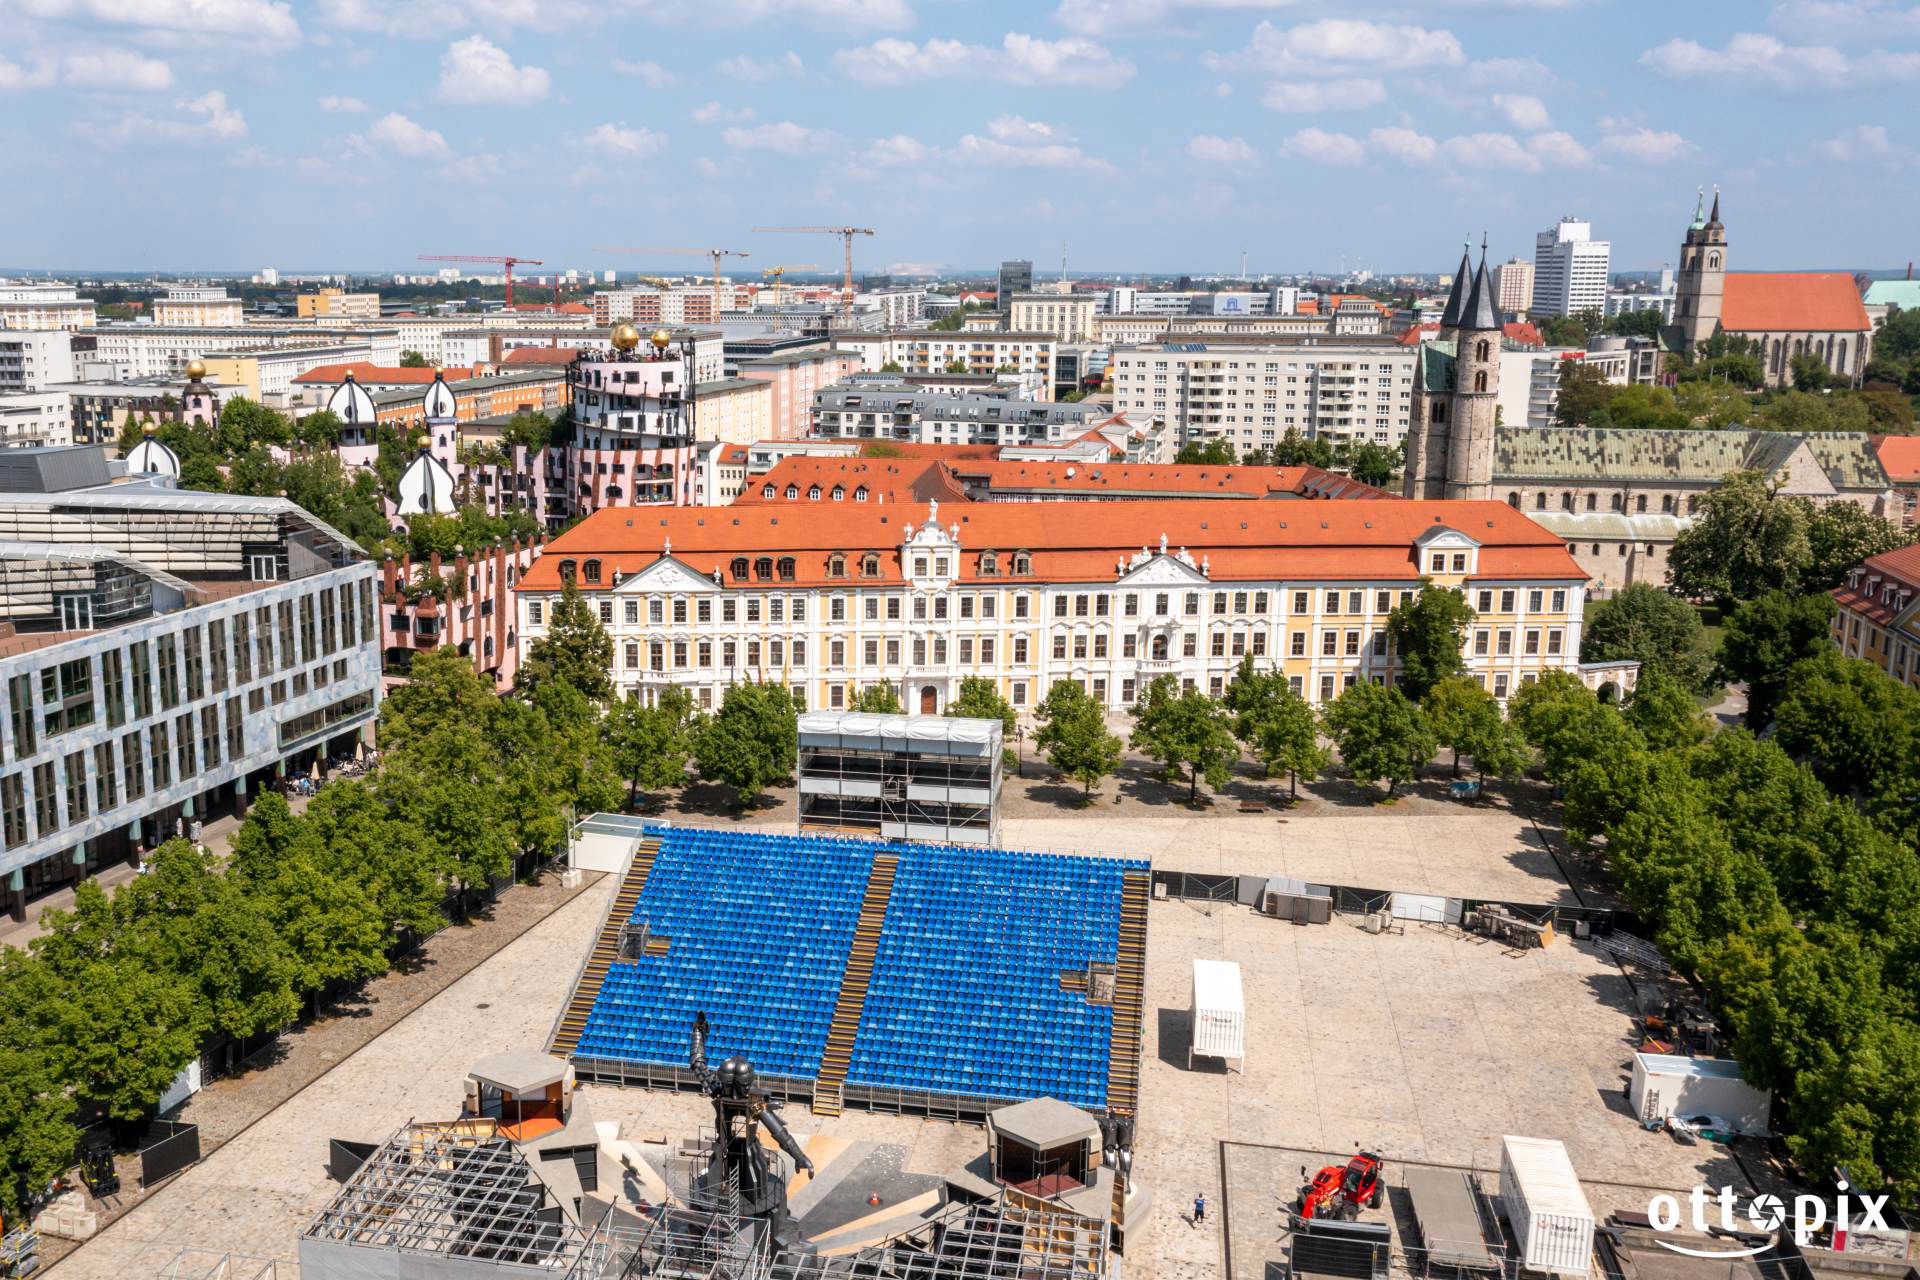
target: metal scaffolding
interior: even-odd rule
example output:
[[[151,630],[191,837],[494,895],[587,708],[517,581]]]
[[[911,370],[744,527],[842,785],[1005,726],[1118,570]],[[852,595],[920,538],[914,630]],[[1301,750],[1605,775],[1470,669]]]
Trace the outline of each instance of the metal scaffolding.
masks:
[[[896,716],[827,712],[802,716],[798,732],[799,827],[803,831],[834,831],[880,839],[906,839],[978,846],[997,846],[1003,746],[999,722],[928,716]]]

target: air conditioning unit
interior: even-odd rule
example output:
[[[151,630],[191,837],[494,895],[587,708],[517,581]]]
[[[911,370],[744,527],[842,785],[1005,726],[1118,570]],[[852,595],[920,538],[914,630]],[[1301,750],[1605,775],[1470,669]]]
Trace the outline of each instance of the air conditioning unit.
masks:
[[[1383,933],[1389,925],[1390,919],[1389,913],[1381,911],[1368,912],[1363,919],[1363,926],[1366,931],[1373,934]]]

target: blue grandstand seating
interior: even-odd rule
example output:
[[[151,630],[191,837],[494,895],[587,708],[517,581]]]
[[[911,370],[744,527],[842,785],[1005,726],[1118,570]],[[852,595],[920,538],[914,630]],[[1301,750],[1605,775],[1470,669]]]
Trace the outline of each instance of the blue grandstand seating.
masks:
[[[661,846],[631,917],[671,942],[665,954],[612,964],[575,1051],[577,1058],[683,1065],[694,1014],[705,1009],[711,1022],[709,1059],[743,1053],[764,1074],[812,1080],[817,1074],[873,858],[888,853],[898,864],[846,1081],[849,1087],[997,1100],[1052,1096],[1096,1110],[1105,1103],[1112,1012],[1061,986],[1061,975],[1116,959],[1123,874],[1147,869],[1145,862],[820,837],[779,836],[673,827],[655,830]]]

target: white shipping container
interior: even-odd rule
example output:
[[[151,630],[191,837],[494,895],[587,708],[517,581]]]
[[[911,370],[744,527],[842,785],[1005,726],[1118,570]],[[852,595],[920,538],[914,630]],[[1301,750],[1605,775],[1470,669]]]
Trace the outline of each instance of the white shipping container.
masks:
[[[1241,1069],[1244,1061],[1245,1016],[1240,969],[1237,963],[1196,959],[1193,964],[1189,1069],[1196,1053],[1231,1060],[1235,1069]]]
[[[1767,1092],[1746,1084],[1738,1063],[1729,1059],[1699,1059],[1668,1055],[1638,1053],[1634,1056],[1630,1094],[1635,1113],[1645,1123],[1677,1115],[1685,1117],[1707,1114],[1724,1121],[1736,1134],[1758,1136],[1770,1132],[1770,1098]]]
[[[1587,1276],[1592,1266],[1593,1215],[1563,1144],[1557,1140],[1503,1136],[1499,1186],[1500,1198],[1519,1245],[1522,1269],[1571,1276]]]

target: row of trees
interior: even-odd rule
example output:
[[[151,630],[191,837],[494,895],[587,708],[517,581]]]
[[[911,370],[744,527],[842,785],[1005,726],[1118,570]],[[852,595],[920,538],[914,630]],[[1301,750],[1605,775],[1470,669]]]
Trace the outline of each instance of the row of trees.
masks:
[[[1649,925],[1668,958],[1703,984],[1750,1082],[1781,1095],[1790,1149],[1807,1169],[1846,1166],[1856,1186],[1886,1182],[1903,1200],[1920,1191],[1920,1149],[1914,1145],[1914,1100],[1920,1086],[1920,865],[1913,853],[1920,827],[1920,696],[1868,664],[1839,656],[1816,623],[1833,609],[1826,597],[1781,597],[1749,604],[1730,625],[1723,662],[1747,667],[1776,693],[1757,724],[1774,723],[1770,740],[1741,729],[1709,735],[1672,717],[1636,715],[1646,688],[1623,713],[1601,704],[1571,677],[1553,674],[1516,694],[1510,713],[1564,795],[1569,838],[1602,844],[1628,901]],[[1795,636],[1813,653],[1796,658]]]
[[[1737,357],[1754,363],[1754,381],[1703,377],[1677,381],[1675,386],[1610,384],[1599,370],[1582,360],[1562,361],[1554,413],[1556,425],[1570,427],[1612,427],[1657,430],[1739,427],[1793,433],[1833,431],[1911,434],[1916,427],[1913,400],[1899,388],[1871,382],[1858,391],[1829,383],[1826,368],[1816,357],[1799,357],[1794,388],[1755,393],[1760,384],[1757,357]]]
[[[1174,463],[1182,465],[1312,466],[1346,472],[1361,483],[1389,488],[1404,466],[1401,446],[1384,446],[1363,440],[1334,442],[1322,437],[1306,438],[1290,427],[1277,444],[1252,448],[1237,455],[1229,440],[1217,437],[1203,441],[1189,441],[1177,450]]]
[[[1677,536],[1668,561],[1669,583],[1678,594],[1728,608],[1777,588],[1794,594],[1839,586],[1849,571],[1868,557],[1913,542],[1913,532],[1845,500],[1816,505],[1807,499],[1780,495],[1777,484],[1758,471],[1735,472],[1697,501],[1695,512],[1699,518]]]

